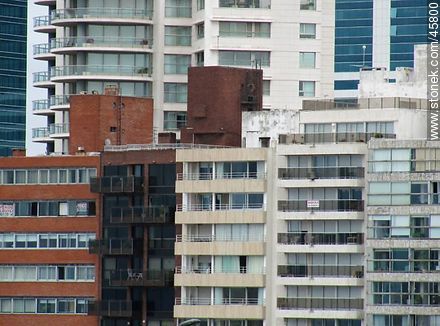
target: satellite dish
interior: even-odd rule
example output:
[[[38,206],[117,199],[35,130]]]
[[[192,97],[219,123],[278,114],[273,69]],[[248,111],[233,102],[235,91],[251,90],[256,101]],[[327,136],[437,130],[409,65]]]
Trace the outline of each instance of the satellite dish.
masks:
[[[107,146],[111,145],[111,141],[109,138],[105,139],[104,145],[105,144]]]

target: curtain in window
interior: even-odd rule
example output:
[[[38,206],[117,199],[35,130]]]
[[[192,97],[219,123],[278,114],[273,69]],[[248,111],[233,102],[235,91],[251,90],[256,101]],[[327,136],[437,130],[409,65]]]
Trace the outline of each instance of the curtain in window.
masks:
[[[263,273],[264,265],[264,258],[259,256],[250,256],[248,257],[247,258],[248,265],[247,267],[247,271],[248,273],[259,274]]]

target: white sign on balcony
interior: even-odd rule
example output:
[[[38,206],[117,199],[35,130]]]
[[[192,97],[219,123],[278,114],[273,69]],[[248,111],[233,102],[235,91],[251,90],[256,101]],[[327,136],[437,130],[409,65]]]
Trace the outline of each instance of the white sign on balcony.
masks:
[[[319,200],[307,200],[307,208],[319,208]]]

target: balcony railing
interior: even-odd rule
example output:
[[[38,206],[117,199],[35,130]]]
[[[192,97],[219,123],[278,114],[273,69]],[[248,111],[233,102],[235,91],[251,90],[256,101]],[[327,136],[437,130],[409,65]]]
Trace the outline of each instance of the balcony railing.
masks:
[[[265,274],[265,267],[257,268],[250,268],[245,266],[241,266],[236,268],[231,268],[217,267],[213,269],[209,266],[205,266],[185,267],[178,266],[174,269],[176,274]]]
[[[88,314],[93,315],[109,317],[130,317],[132,314],[132,301],[112,300],[107,301],[92,301],[88,303]]]
[[[48,16],[38,16],[33,18],[33,24],[34,28],[37,27],[47,26],[50,25],[50,17]]]
[[[41,100],[34,100],[32,103],[32,108],[34,112],[42,111],[44,110],[48,110],[49,108],[49,100],[45,99]]]
[[[42,128],[33,128],[32,131],[32,138],[48,138],[50,134],[49,133],[49,128],[45,127],[40,127]]]
[[[73,19],[96,18],[105,18],[128,19],[151,19],[153,14],[153,10],[147,10],[119,8],[69,8],[65,9],[59,9],[51,11],[51,20],[54,22],[58,20],[65,19]]]
[[[396,139],[396,134],[374,133],[311,133],[309,134],[297,134],[279,135],[279,143],[282,144],[304,144],[327,143],[336,143],[343,142],[354,143],[358,142],[363,143],[369,142],[368,141],[373,138],[379,138]]]
[[[225,179],[266,179],[266,172],[232,172],[230,173],[219,173],[214,175],[213,173],[177,173],[177,180],[202,180]]]
[[[174,208],[170,207],[160,206],[152,206],[148,207],[135,207],[113,208],[111,209],[110,222],[113,223],[119,223],[142,224],[153,224],[172,223],[174,220]]]
[[[218,204],[214,206],[214,207],[210,204],[199,204],[181,205],[177,205],[176,211],[213,211],[213,207],[215,210],[246,210],[251,209],[255,210],[260,209],[258,210],[264,209],[264,207],[263,203],[257,203],[253,204]]]
[[[264,241],[264,236],[261,234],[246,234],[248,235],[236,236],[232,236],[225,235],[227,236],[211,235],[188,235],[184,236],[180,235],[176,235],[176,241],[179,242],[259,242]]]
[[[363,278],[363,266],[355,266],[333,265],[278,265],[278,276],[285,277],[342,277]]]
[[[138,286],[157,287],[172,286],[174,277],[173,271],[166,271],[144,270],[132,270],[128,269],[126,270],[104,271],[104,275],[108,275],[109,279],[108,279],[110,286]]]
[[[299,309],[306,309],[329,310],[359,310],[363,309],[364,304],[363,299],[355,299],[333,298],[302,297],[298,297],[294,298],[277,298],[277,307],[282,310]]]
[[[151,75],[152,71],[152,67],[139,66],[139,67],[128,66],[102,65],[70,65],[68,66],[55,66],[50,68],[50,77],[81,76],[87,76],[91,75],[102,76],[111,76],[115,75],[120,76],[129,76],[140,77],[144,75]]]
[[[328,233],[294,232],[289,233],[278,233],[278,243],[288,245],[358,245],[363,244],[363,233]]]
[[[175,298],[175,305],[263,305],[263,300],[256,298],[220,298],[216,299],[206,298]]]
[[[440,264],[438,260],[427,260],[391,259],[377,259],[373,260],[367,260],[368,268],[368,272],[373,273],[440,273]]]
[[[33,83],[43,82],[47,82],[50,81],[49,72],[47,71],[43,71],[41,72],[37,72],[33,73]]]
[[[89,253],[93,254],[108,255],[132,255],[136,252],[141,252],[143,247],[143,239],[109,239],[105,240],[89,240]]]
[[[288,212],[293,211],[336,211],[340,212],[347,211],[364,211],[364,201],[355,199],[349,200],[344,200],[282,200],[278,201],[278,211]]]
[[[312,179],[310,180],[319,179],[355,179],[364,177],[364,167],[304,167],[300,167],[298,168],[279,168],[278,173],[278,177],[281,179]]]
[[[50,52],[50,48],[48,43],[43,43],[41,44],[37,44],[33,45],[33,53],[34,55],[47,54]]]
[[[52,106],[57,106],[66,105],[70,104],[70,95],[51,95],[49,99],[49,105]]]
[[[50,135],[65,134],[69,133],[69,124],[67,123],[56,123],[58,124],[53,124],[49,125],[49,133]]]
[[[148,247],[149,251],[156,250],[174,250],[175,238],[151,238],[151,236],[148,240]]]
[[[126,193],[143,192],[144,181],[144,177],[130,176],[106,176],[102,177],[94,177],[90,179],[91,192],[96,193]]]
[[[113,37],[91,36],[81,36],[83,37],[78,37],[58,38],[52,39],[50,45],[51,49],[55,49],[73,47],[91,47],[89,46],[98,47],[138,48],[147,48],[152,47],[153,43],[152,39],[143,38],[123,37]]]

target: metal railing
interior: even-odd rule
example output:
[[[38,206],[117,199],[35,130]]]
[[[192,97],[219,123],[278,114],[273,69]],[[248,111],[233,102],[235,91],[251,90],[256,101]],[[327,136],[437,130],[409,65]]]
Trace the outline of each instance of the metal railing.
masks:
[[[70,95],[51,95],[49,99],[49,104],[50,106],[54,106],[69,105],[70,103]]]
[[[33,26],[34,28],[37,27],[49,26],[50,24],[50,17],[48,16],[38,16],[33,18]]]
[[[220,29],[219,36],[222,37],[229,37],[248,38],[270,38],[270,32],[259,32],[245,31],[241,32],[235,31],[221,31]]]
[[[428,109],[428,101],[424,99],[397,97],[385,97],[381,98],[369,98],[359,99],[355,102],[350,103],[330,100],[303,100],[302,106],[302,110],[336,110],[359,109],[401,109]]]
[[[132,314],[132,301],[112,300],[108,300],[106,301],[89,301],[88,306],[88,314],[93,315],[113,317],[130,317]]]
[[[111,47],[138,48],[145,48],[153,46],[153,39],[128,37],[92,36],[80,36],[82,37],[77,37],[57,38],[51,39],[50,48],[55,49],[73,47],[88,47],[92,46],[97,47]]]
[[[364,211],[364,201],[356,199],[348,200],[344,200],[313,200],[313,205],[307,200],[278,200],[278,211],[288,212],[295,211],[337,211],[341,212],[354,211]]]
[[[50,67],[50,77],[78,76],[85,75],[111,75],[134,76],[151,75],[152,71],[152,67],[141,66],[135,67],[131,66],[107,65],[68,65],[66,66],[58,66]]]
[[[109,239],[105,240],[89,240],[89,253],[93,254],[108,255],[132,255],[134,252],[134,247],[138,250],[142,250],[143,245],[142,240],[126,239]]]
[[[364,178],[364,167],[299,167],[293,168],[278,168],[278,177],[281,179],[312,179],[310,180],[319,179],[351,179]]]
[[[41,72],[37,72],[33,73],[33,83],[44,82],[50,81],[49,71],[43,71]]]
[[[178,266],[174,269],[176,274],[265,274],[265,268],[251,268],[244,266],[240,266],[236,268],[230,268],[230,269],[222,267],[218,267],[212,268],[210,266],[184,267]]]
[[[176,242],[260,242],[264,241],[264,235],[254,234],[249,234],[241,236],[235,236],[205,235],[185,235],[187,236],[180,235],[176,235]]]
[[[263,305],[263,300],[256,298],[220,298],[216,299],[206,298],[175,298],[175,305]]]
[[[277,307],[282,310],[297,309],[306,309],[329,310],[359,310],[363,309],[364,303],[363,299],[356,299],[334,298],[328,298],[306,297],[298,297],[294,298],[277,298]]]
[[[177,173],[177,180],[202,180],[225,179],[266,179],[266,172],[232,172],[230,173],[216,173],[218,174],[210,173]]]
[[[37,44],[33,45],[33,55],[47,54],[50,53],[50,48],[48,43],[44,43],[40,44]]]
[[[37,111],[48,110],[49,108],[49,100],[45,99],[41,100],[33,100],[32,103],[32,109],[33,111]]]
[[[363,272],[363,266],[327,265],[278,265],[278,276],[285,277],[343,277],[362,278],[364,273]]]
[[[49,133],[49,128],[45,127],[41,127],[39,128],[33,128],[32,131],[32,138],[48,138],[50,134]]]
[[[368,260],[367,263],[368,268],[368,272],[377,273],[409,273],[407,272],[416,273],[440,273],[440,264],[438,260],[431,260],[427,259],[423,260],[405,259],[376,259],[372,260]]]
[[[230,146],[212,145],[201,144],[187,143],[162,143],[160,144],[155,143],[151,144],[141,144],[119,145],[106,145],[104,148],[105,151],[115,152],[128,151],[151,150],[163,150],[170,149],[168,150],[185,149],[203,149],[226,148],[231,148]]]
[[[363,132],[355,133],[352,132],[348,133],[311,133],[295,134],[279,135],[279,144],[304,144],[327,143],[365,143],[373,138],[396,139],[396,134],[376,133],[367,133]]]
[[[299,232],[291,232],[287,233],[278,233],[278,244],[295,245],[358,245],[363,244],[363,233],[333,233]]]
[[[111,209],[110,218],[110,223],[137,223],[141,224],[148,223],[155,224],[166,223],[170,223],[174,221],[174,208],[162,206],[152,206],[148,207],[116,207]]]
[[[144,181],[144,177],[130,176],[105,176],[103,177],[94,177],[90,179],[90,186],[91,192],[98,193],[122,193],[143,192]]]
[[[49,125],[49,134],[52,135],[65,134],[69,133],[69,124],[67,123],[55,123],[57,124],[53,124]]]
[[[51,11],[51,18],[52,22],[65,19],[76,19],[99,18],[110,18],[133,19],[152,19],[153,14],[153,10],[130,9],[126,8],[68,8],[66,9],[59,9]]]
[[[110,285],[115,286],[157,286],[161,287],[167,285],[173,284],[174,275],[173,271],[157,270],[138,270],[126,269],[124,270],[104,271],[104,279],[108,278],[107,279]]]
[[[178,204],[175,211],[197,211],[230,210],[262,210],[265,208],[263,203],[258,203],[254,204],[217,204],[213,206],[210,204],[196,204],[184,205]]]

